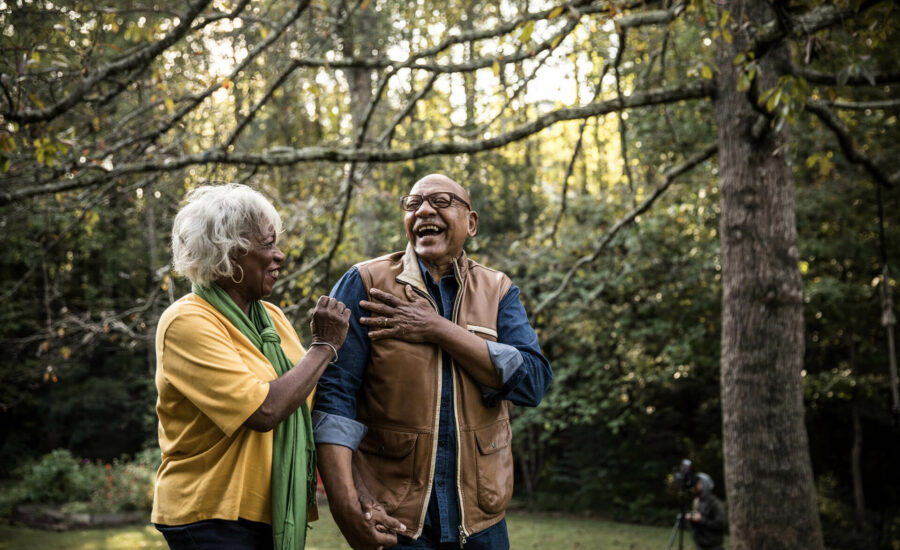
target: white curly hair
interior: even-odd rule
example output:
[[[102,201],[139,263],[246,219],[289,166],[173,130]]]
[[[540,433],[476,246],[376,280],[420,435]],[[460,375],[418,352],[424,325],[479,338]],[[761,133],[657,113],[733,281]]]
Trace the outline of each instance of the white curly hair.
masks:
[[[281,217],[269,200],[259,192],[243,184],[230,183],[221,185],[204,185],[191,190],[186,196],[186,201],[175,217],[172,233],[173,268],[194,283],[207,286],[221,277],[232,277],[234,269],[231,259],[237,252],[249,250],[253,238],[263,237],[274,230],[278,235],[283,229]]]

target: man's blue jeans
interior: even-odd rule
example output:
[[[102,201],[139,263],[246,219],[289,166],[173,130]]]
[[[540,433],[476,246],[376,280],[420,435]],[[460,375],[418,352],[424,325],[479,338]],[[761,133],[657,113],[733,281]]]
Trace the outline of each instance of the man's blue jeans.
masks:
[[[173,526],[156,524],[156,528],[163,534],[171,550],[272,550],[273,546],[272,528],[270,524],[240,519],[236,521],[219,519],[206,520],[188,524]]]
[[[467,539],[467,543],[462,547],[466,550],[509,550],[509,542],[505,519],[490,528],[472,535]],[[458,541],[446,543],[437,543],[432,538],[427,528],[418,539],[414,540],[403,536],[398,536],[398,544],[388,550],[417,550],[421,549],[442,550],[458,550],[460,546]]]

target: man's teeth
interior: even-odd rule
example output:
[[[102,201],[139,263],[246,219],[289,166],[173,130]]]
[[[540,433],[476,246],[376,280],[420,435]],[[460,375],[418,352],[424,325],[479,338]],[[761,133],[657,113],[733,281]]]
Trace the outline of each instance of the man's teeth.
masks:
[[[417,235],[423,235],[427,233],[438,233],[442,230],[438,226],[431,224],[425,224],[427,225],[420,226],[417,231]]]

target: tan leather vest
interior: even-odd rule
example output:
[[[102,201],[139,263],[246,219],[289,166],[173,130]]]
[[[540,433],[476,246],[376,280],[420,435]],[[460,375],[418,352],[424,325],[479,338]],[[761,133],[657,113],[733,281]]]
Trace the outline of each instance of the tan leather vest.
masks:
[[[422,531],[433,482],[436,455],[441,387],[442,352],[437,345],[404,342],[396,339],[373,340],[370,358],[358,399],[357,419],[369,428],[354,457],[354,463],[371,493],[384,505],[386,512],[404,523],[418,537]],[[484,405],[480,387],[467,372],[453,363],[452,374],[457,446],[457,495],[460,505],[461,537],[480,531],[498,522],[504,517],[513,489],[512,437],[506,400],[490,408]],[[452,318],[454,322],[487,340],[496,341],[498,305],[512,283],[503,273],[483,267],[463,255],[454,268],[460,288]],[[374,287],[405,299],[404,286],[409,284],[434,305],[425,285],[415,253],[409,245],[405,250],[357,265],[367,291]]]

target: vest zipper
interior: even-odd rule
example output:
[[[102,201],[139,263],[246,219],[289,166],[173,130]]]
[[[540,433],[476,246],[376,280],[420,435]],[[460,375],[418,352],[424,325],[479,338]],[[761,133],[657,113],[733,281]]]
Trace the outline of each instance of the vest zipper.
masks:
[[[456,487],[458,502],[460,523],[458,527],[459,533],[459,544],[461,549],[466,543],[468,534],[465,528],[465,512],[462,492],[461,487],[461,440],[460,421],[458,412],[457,401],[459,395],[455,362],[451,359],[451,376],[453,387],[453,404],[454,423],[456,435]],[[452,316],[452,322],[458,325],[458,314],[463,296],[464,292],[464,286],[459,268],[456,260],[453,261],[454,272],[459,288],[454,305]]]

